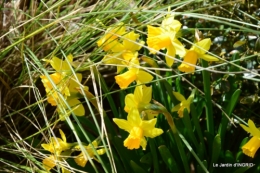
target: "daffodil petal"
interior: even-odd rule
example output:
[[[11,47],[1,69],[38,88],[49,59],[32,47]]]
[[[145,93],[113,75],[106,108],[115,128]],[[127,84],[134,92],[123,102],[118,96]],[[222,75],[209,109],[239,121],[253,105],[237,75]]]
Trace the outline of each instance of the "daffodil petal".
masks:
[[[132,82],[136,80],[137,76],[136,74],[136,70],[132,69],[130,69],[130,70],[122,74],[115,76],[116,83],[118,84],[121,89],[124,89],[128,87]]]
[[[176,54],[180,56],[181,57],[185,56],[186,52],[186,50],[181,42],[176,38],[172,41],[172,44],[175,49]]]
[[[194,50],[191,50],[187,51],[187,52],[182,63],[178,68],[181,72],[193,72],[195,71],[195,67],[196,63],[197,63],[198,55]],[[193,64],[194,66],[192,66]]]
[[[254,136],[258,136],[256,137],[260,138],[260,132],[258,128],[257,129],[254,123],[250,118],[248,121],[248,126],[250,130],[250,133]]]
[[[186,100],[184,96],[178,92],[173,92],[173,94],[176,98],[176,99],[180,101],[180,102]]]
[[[128,124],[129,123],[130,123],[132,127],[133,126],[138,126],[140,125],[142,121],[138,110],[133,108],[134,109],[131,109],[127,117]]]
[[[202,55],[206,53],[209,49],[211,45],[211,39],[209,38],[205,39],[204,39],[196,43],[195,44],[192,48],[193,49],[200,55]]]
[[[46,158],[42,161],[43,163],[43,167],[44,165],[45,169],[49,171],[50,170],[56,165],[54,156],[52,154],[51,156]]]
[[[162,134],[163,132],[163,130],[159,128],[153,128],[153,129],[146,131],[144,131],[144,136],[152,138],[156,137]]]
[[[174,106],[171,111],[171,112],[175,112],[179,110],[181,106],[180,105],[179,103],[178,105]]]
[[[85,114],[85,110],[81,102],[77,99],[74,99],[67,101],[73,111],[73,113],[77,116],[84,116]]]
[[[64,142],[66,143],[66,137],[64,133],[60,128],[59,130],[60,134],[63,141]]]
[[[78,93],[78,92],[77,88],[80,87],[80,83],[82,80],[82,74],[80,73],[76,73],[76,79],[74,76],[70,78],[72,79],[69,80],[69,85],[68,87],[71,94],[73,94]]]
[[[151,86],[149,87],[144,86],[146,85],[142,85],[142,91],[143,95],[141,101],[143,103],[150,103],[150,102],[152,98],[152,87]]]
[[[206,54],[202,54],[204,55],[200,55],[199,58],[204,59],[206,61],[219,61],[219,59],[213,56]]]
[[[135,99],[135,96],[132,94],[127,94],[125,98],[125,107],[124,109],[127,113],[128,112],[133,108],[137,108],[137,103]]]
[[[141,138],[140,144],[143,150],[146,150],[147,142],[145,138],[143,138],[145,137]]]
[[[145,71],[141,70],[140,69],[137,75],[137,80],[142,83],[147,83],[151,81],[152,81],[153,77],[151,74]]]
[[[130,132],[132,128],[131,124],[129,124],[129,122],[123,119],[121,119],[113,118],[113,120],[118,127],[130,133]]]
[[[166,62],[166,64],[170,67],[173,65],[176,52],[175,50],[175,46],[174,48],[171,44],[168,48],[167,46],[166,58],[165,56]]]

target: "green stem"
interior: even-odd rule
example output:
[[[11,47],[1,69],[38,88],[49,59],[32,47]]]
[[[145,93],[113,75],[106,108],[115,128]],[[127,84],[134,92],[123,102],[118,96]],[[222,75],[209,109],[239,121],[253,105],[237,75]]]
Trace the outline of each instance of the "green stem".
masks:
[[[210,83],[210,73],[208,71],[204,70],[202,71],[203,79],[204,91],[205,95],[206,109],[206,113],[207,129],[210,135],[214,136],[214,124],[213,119],[212,104]],[[202,67],[207,68],[208,66],[208,62],[204,60],[201,60],[202,64]]]
[[[184,148],[182,144],[181,139],[179,135],[179,133],[176,127],[172,117],[171,115],[164,106],[157,102],[154,102],[156,103],[149,106],[151,106],[150,109],[155,110],[164,114],[165,117],[173,133],[174,138],[176,142],[184,167],[185,171],[185,173],[190,173],[188,161],[185,153]]]

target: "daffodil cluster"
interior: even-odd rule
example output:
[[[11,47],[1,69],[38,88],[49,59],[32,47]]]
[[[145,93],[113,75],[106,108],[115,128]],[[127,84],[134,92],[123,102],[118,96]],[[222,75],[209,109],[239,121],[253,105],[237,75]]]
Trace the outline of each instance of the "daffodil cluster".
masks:
[[[70,63],[74,62],[73,61],[73,57],[70,53],[66,58],[66,60],[62,60],[56,57],[54,57],[50,60],[44,60],[50,63],[55,72],[49,75],[44,75],[40,76],[41,79],[46,91],[47,95],[47,101],[53,106],[57,106],[57,112],[59,113],[60,119],[61,120],[65,120],[65,116],[69,116],[72,112],[77,116],[81,116],[85,115],[85,110],[82,104],[79,100],[79,95],[80,97],[79,91],[82,79],[82,73],[77,73],[76,72],[74,76],[72,72]],[[83,85],[84,91],[88,91],[88,87]]]
[[[42,162],[44,167],[47,171],[49,171],[57,165],[61,166],[62,172],[63,173],[67,173],[71,172],[69,171],[63,166],[60,163],[65,160],[69,158],[74,151],[76,151],[81,150],[78,144],[76,143],[67,143],[67,141],[66,137],[64,133],[60,128],[59,130],[61,137],[62,138],[52,137],[50,138],[50,142],[46,144],[41,144],[41,145],[44,149],[45,150],[50,152],[51,153],[49,157],[44,158]],[[94,150],[96,150],[98,155],[101,155],[105,153],[105,149],[102,148],[98,149],[98,144],[97,139],[90,144],[82,147],[86,148],[85,149],[85,152],[83,151],[74,159],[77,164],[82,167],[86,167],[85,166],[88,161],[88,159],[94,159],[98,161],[95,156],[95,154]]]

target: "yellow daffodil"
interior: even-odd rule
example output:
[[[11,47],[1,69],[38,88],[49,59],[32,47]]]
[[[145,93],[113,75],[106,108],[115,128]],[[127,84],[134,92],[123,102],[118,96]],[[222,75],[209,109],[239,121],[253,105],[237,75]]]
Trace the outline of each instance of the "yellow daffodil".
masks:
[[[108,28],[106,31],[104,36],[97,41],[98,46],[101,47],[104,51],[108,51],[112,50],[117,47],[117,44],[119,44],[118,39],[118,38],[126,33],[126,29],[123,23],[119,23],[117,26]]]
[[[127,120],[113,118],[113,120],[118,126],[120,128],[130,133],[128,137],[126,138],[124,142],[124,146],[131,150],[140,148],[141,145],[144,151],[146,148],[147,142],[145,138],[146,137],[154,138],[162,134],[164,130],[155,127],[157,120],[156,118],[149,120],[142,120],[140,117],[139,111],[138,110],[133,108],[134,109],[131,109],[127,117]]]
[[[147,26],[148,30],[148,34],[147,43],[151,53],[155,54],[158,51],[162,49],[167,49],[166,55],[165,60],[166,58],[166,63],[168,66],[172,66],[174,62],[174,58],[177,53],[180,57],[185,55],[185,49],[181,42],[176,38],[177,33],[180,29],[181,28],[181,24],[178,20],[174,20],[174,17],[172,16],[167,15],[165,19],[162,22],[161,26],[159,27],[154,27],[149,25]]]
[[[152,87],[147,87],[144,85],[140,85],[136,87],[134,91],[134,94],[127,94],[125,98],[125,105],[124,109],[127,113],[128,112],[133,108],[138,109],[140,113],[143,111],[144,111],[146,116],[147,116],[148,120],[153,118],[158,115],[158,113],[149,109],[150,105],[151,105],[150,102],[152,98]]]
[[[126,65],[126,63],[132,59],[136,58],[138,57],[138,53],[137,51],[141,49],[141,48],[144,43],[145,42],[141,41],[137,43],[136,41],[139,37],[139,35],[134,33],[133,31],[123,36],[122,37],[123,40],[121,45],[121,43],[119,43],[111,50],[113,54],[109,54],[105,56],[102,60],[105,64],[111,64],[120,65],[122,66],[117,66],[117,74],[125,68],[121,65]]]
[[[194,97],[195,91],[194,89],[191,94],[188,98],[187,101],[184,96],[178,92],[173,92],[173,94],[176,98],[177,100],[181,102],[182,103],[180,103],[177,105],[173,107],[172,112],[176,112],[177,111],[180,118],[184,117],[183,116],[183,112],[185,108],[187,109],[190,114],[190,105],[192,102]]]
[[[71,148],[72,144],[68,143],[67,143],[65,134],[64,133],[60,128],[59,130],[61,137],[62,138],[57,138],[51,137],[50,139],[50,143],[48,144],[41,144],[42,147],[46,150],[52,153],[53,154],[43,160],[43,166],[48,170],[52,169],[55,165],[56,167],[56,162],[60,160],[59,157],[63,151],[68,150]]]
[[[214,57],[210,55],[206,54],[208,50],[209,50],[211,45],[211,41],[210,38],[206,38],[208,39],[204,39],[194,44],[191,49],[187,51],[185,57],[184,55],[184,59],[182,63],[178,68],[181,72],[194,72],[195,70],[195,66],[197,62],[198,57],[199,58],[203,59],[207,61],[218,61],[218,58]],[[194,65],[193,66],[189,65],[190,64]],[[187,64],[188,62],[189,64]]]
[[[254,158],[255,154],[259,148],[260,146],[260,130],[257,128],[256,127],[253,121],[249,119],[248,122],[248,127],[242,124],[239,125],[253,137],[242,147],[242,149],[243,153],[250,157]]]
[[[134,59],[130,62],[130,66],[128,71],[122,74],[115,76],[116,83],[118,84],[121,89],[125,89],[126,88],[134,81],[135,81],[141,84],[144,83],[146,83],[152,81],[153,77],[152,75],[145,71],[138,68],[139,64],[139,63],[138,59]]]
[[[105,149],[96,149],[98,148],[98,144],[97,141],[93,141],[92,143],[93,147],[89,144],[88,146],[84,146],[85,150],[86,149],[88,156],[88,157],[85,154],[84,156],[84,152],[82,152],[74,159],[77,164],[82,167],[86,167],[85,166],[88,161],[88,158],[92,159],[93,159],[99,162],[99,161],[95,156],[95,151],[94,153],[95,149],[98,155],[103,155],[105,153]],[[80,149],[80,147],[78,146],[74,147]]]

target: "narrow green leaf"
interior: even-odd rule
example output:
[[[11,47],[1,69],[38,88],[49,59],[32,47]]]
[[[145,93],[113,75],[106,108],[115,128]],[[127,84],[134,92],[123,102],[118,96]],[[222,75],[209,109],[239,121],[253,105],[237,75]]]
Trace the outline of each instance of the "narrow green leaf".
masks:
[[[210,172],[213,172],[213,164],[217,163],[218,162],[219,154],[220,156],[221,146],[221,139],[219,134],[218,133],[215,137],[213,142],[212,153],[210,168]]]
[[[187,109],[185,109],[184,112],[184,117],[182,119],[187,131],[189,137],[195,146],[198,151],[199,148],[199,144],[194,134],[192,125],[191,123],[189,114]]]
[[[172,173],[179,173],[180,171],[178,166],[175,160],[171,154],[170,150],[165,146],[163,145],[159,147],[158,146],[159,151],[164,162]]]
[[[160,173],[159,165],[159,161],[157,156],[157,152],[156,152],[157,150],[154,143],[154,139],[149,139],[149,143],[148,141],[151,150],[153,163],[154,171],[156,173]]]
[[[203,83],[205,96],[206,108],[206,116],[207,128],[208,132],[212,135],[214,135],[214,127],[213,116],[212,105],[211,90],[210,85],[211,87],[210,80],[210,75],[209,71],[204,70],[202,71],[203,77]],[[202,59],[201,61],[204,68],[207,68],[208,66],[208,62]]]
[[[203,150],[204,148],[204,153],[206,153],[206,148],[204,140],[204,137],[202,132],[201,127],[199,123],[199,117],[197,116],[197,112],[195,107],[193,103],[191,103],[190,107],[192,119],[194,125],[200,141],[200,145],[201,143]]]
[[[141,167],[133,161],[131,159],[130,163],[132,168],[135,173],[148,173],[146,171],[141,168],[143,167]]]
[[[232,118],[232,113],[239,99],[241,91],[240,89],[237,89],[233,94],[226,109],[226,113],[228,117],[227,119],[226,115],[224,113],[222,116],[221,124],[220,124],[218,132],[221,138],[222,144],[224,143],[225,137],[227,126],[229,119],[228,118]]]

